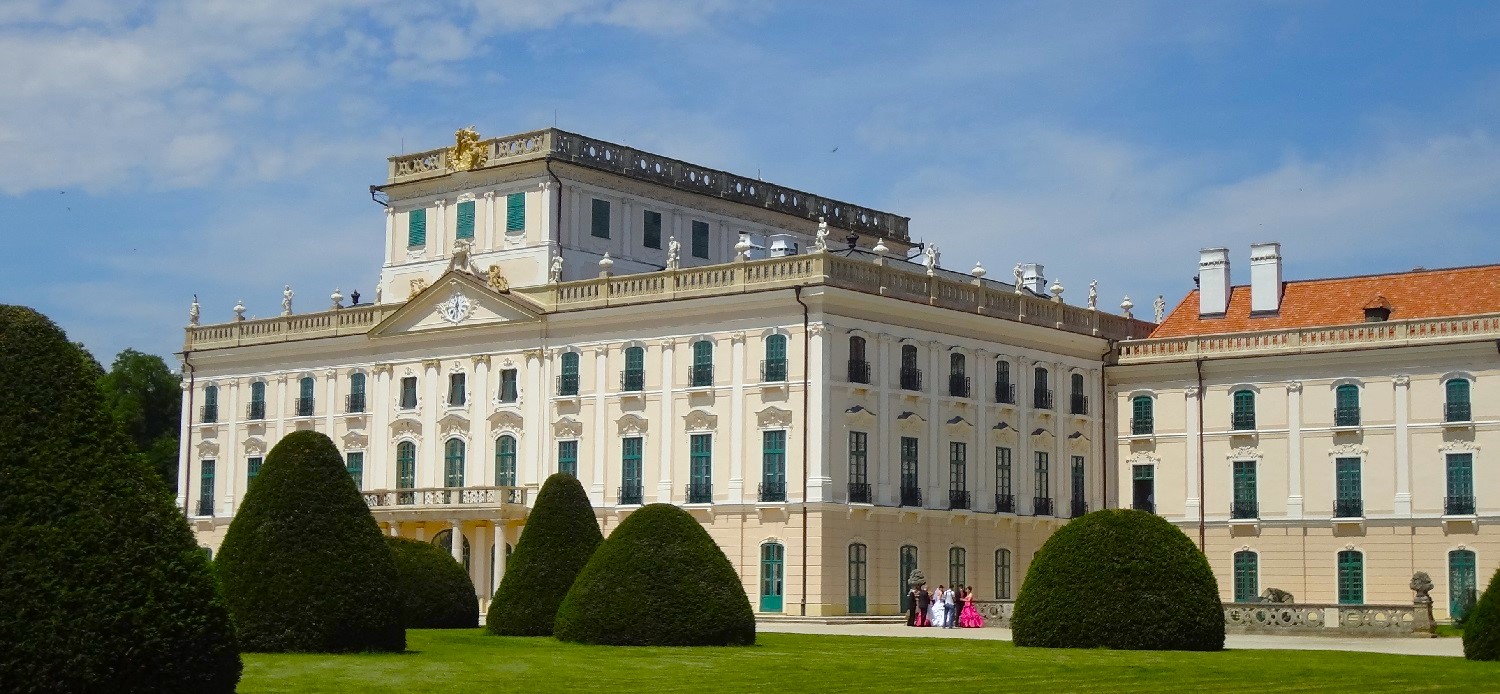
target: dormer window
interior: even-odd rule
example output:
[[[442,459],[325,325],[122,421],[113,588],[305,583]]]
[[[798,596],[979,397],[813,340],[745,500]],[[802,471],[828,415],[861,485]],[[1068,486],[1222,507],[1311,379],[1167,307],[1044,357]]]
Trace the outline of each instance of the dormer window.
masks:
[[[1363,307],[1365,322],[1384,322],[1389,320],[1391,312],[1391,304],[1381,295],[1377,295]]]

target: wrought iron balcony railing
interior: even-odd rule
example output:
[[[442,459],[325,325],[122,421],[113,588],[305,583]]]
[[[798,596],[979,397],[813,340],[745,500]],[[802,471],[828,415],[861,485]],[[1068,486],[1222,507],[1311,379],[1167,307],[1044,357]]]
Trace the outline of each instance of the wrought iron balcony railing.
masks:
[[[1258,508],[1258,501],[1250,500],[1235,500],[1231,502],[1231,519],[1255,519],[1259,517]]]
[[[1356,498],[1336,498],[1333,503],[1333,516],[1336,518],[1359,518],[1363,517],[1363,508],[1362,499]]]
[[[1070,509],[1071,513],[1071,517],[1076,518],[1088,514],[1089,506],[1087,502],[1081,499],[1071,499]]]
[[[1073,393],[1070,397],[1070,413],[1076,415],[1087,415],[1089,412],[1089,398],[1085,395],[1077,393]]]
[[[1015,496],[1012,494],[995,494],[995,507],[997,513],[1015,513]]]
[[[965,398],[970,397],[971,392],[970,385],[970,378],[961,374],[950,374],[948,386],[948,394],[953,397],[961,397]]]
[[[971,509],[971,493],[966,490],[949,490],[949,506],[950,510]]]
[[[627,369],[621,373],[620,382],[620,390],[626,392],[639,392],[644,390],[644,370],[631,370]]]
[[[686,503],[693,504],[707,504],[712,503],[713,499],[712,486],[711,482],[693,482],[686,485]]]
[[[575,396],[579,394],[579,390],[580,378],[578,374],[562,374],[557,377],[557,391],[559,396]]]
[[[1466,422],[1472,420],[1471,413],[1471,403],[1467,402],[1447,402],[1444,409],[1445,415],[1444,422]]]
[[[1038,496],[1033,498],[1033,515],[1038,516],[1054,516],[1053,501],[1050,497],[1042,497]]]
[[[902,368],[899,375],[900,386],[903,390],[918,391],[922,390],[923,373],[920,369],[910,368]]]
[[[903,485],[900,490],[900,505],[904,507],[922,507],[922,491],[919,487]]]
[[[775,359],[763,360],[761,364],[761,380],[764,382],[785,382],[788,378],[788,361],[784,359]]]
[[[855,383],[869,384],[871,382],[870,371],[870,362],[863,360],[855,360],[851,359],[848,363],[848,382]]]
[[[1254,412],[1240,411],[1234,411],[1231,416],[1231,429],[1238,431],[1254,430],[1256,427],[1256,420]]]
[[[714,379],[713,364],[710,364],[690,366],[688,370],[688,379],[691,387],[708,387],[713,385]]]
[[[1015,391],[1015,385],[1004,381],[1000,381],[995,384],[995,402],[1003,404],[1015,404],[1016,400]]]
[[[1346,427],[1360,426],[1360,408],[1357,406],[1344,406],[1335,408],[1334,419],[1335,426]]]
[[[366,411],[366,397],[364,393],[352,393],[345,396],[345,413],[362,413]]]
[[[1051,390],[1047,389],[1034,389],[1033,396],[1033,407],[1037,409],[1053,409],[1053,394]]]
[[[786,483],[783,481],[763,481],[759,486],[758,500],[761,502],[773,503],[778,502],[785,502],[787,497]]]
[[[202,516],[214,516],[214,500],[212,496],[199,498],[197,509],[197,515]]]
[[[1462,495],[1460,496],[1445,496],[1444,515],[1474,515],[1476,507],[1475,498],[1473,495]]]
[[[312,398],[299,398],[294,399],[294,404],[296,416],[303,417],[313,416],[315,400]]]
[[[1134,499],[1132,505],[1132,509],[1143,511],[1150,513],[1155,513],[1155,504],[1153,500],[1149,499]]]
[[[200,423],[216,423],[218,419],[218,410],[217,405],[200,405]]]
[[[632,484],[628,484],[622,485],[619,489],[618,496],[620,505],[641,505],[643,501],[643,487],[639,482]]]
[[[264,420],[266,415],[266,403],[263,401],[251,401],[247,407],[247,419],[252,420]]]
[[[1132,417],[1131,422],[1131,431],[1132,435],[1149,435],[1154,433],[1154,417]]]
[[[848,483],[848,499],[849,503],[872,503],[872,496],[871,485],[868,483]]]

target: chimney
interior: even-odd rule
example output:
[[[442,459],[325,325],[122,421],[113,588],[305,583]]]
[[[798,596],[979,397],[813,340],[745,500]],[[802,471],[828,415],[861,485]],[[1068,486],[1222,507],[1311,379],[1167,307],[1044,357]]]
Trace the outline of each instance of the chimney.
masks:
[[[1279,304],[1282,292],[1282,259],[1280,255],[1280,244],[1275,242],[1251,244],[1251,314],[1276,313],[1279,309]]]
[[[1020,286],[1039,296],[1047,296],[1046,280],[1044,274],[1044,266],[1036,263],[1022,263],[1021,267],[1022,275]]]
[[[1225,315],[1230,295],[1230,266],[1227,248],[1208,248],[1200,250],[1199,279],[1199,317],[1212,316],[1220,316]]]

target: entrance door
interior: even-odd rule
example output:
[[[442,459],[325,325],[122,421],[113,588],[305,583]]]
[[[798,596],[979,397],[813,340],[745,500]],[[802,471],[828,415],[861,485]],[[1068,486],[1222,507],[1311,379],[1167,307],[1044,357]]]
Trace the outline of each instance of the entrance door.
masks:
[[[912,587],[908,584],[909,576],[917,569],[918,561],[918,551],[916,546],[910,545],[905,545],[900,548],[899,563],[899,580],[901,609],[903,613],[910,610],[908,590]]]
[[[778,543],[771,542],[762,545],[761,560],[761,587],[760,612],[781,612],[783,608],[784,566],[784,546]]]
[[[1475,553],[1469,550],[1456,550],[1449,553],[1449,580],[1450,618],[1456,621],[1461,621],[1477,599],[1477,579]]]
[[[854,543],[849,546],[849,587],[848,610],[849,614],[864,614],[867,610],[867,546],[860,543]]]

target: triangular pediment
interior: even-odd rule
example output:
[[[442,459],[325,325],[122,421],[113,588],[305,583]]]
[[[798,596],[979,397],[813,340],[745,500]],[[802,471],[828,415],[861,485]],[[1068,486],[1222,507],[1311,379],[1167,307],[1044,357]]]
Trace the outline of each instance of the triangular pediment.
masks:
[[[541,320],[541,311],[526,299],[509,293],[498,292],[471,275],[460,271],[450,271],[412,298],[373,328],[369,334],[372,338],[438,330],[450,330],[509,323],[529,323]]]

